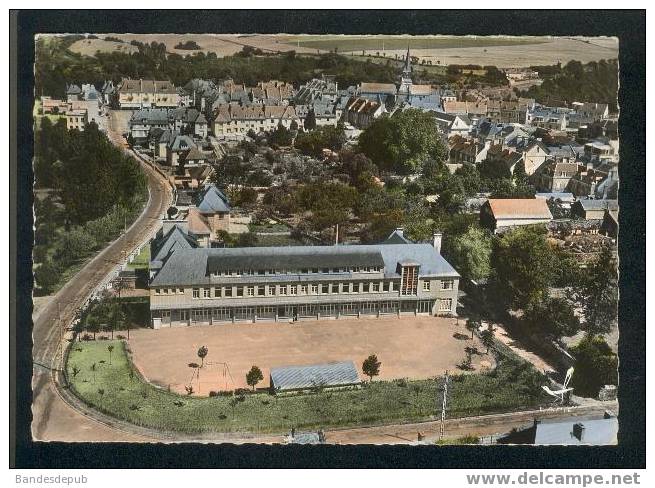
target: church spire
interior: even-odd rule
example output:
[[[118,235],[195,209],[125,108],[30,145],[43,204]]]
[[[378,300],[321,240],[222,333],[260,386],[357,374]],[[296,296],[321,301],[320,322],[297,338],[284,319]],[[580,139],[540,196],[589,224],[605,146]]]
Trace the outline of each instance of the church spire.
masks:
[[[409,44],[408,44],[403,73],[404,74],[411,74],[411,62],[410,49]]]
[[[407,52],[403,69],[400,81],[399,94],[404,94],[408,95],[411,90],[412,80],[411,75],[412,71],[410,49],[408,44]]]

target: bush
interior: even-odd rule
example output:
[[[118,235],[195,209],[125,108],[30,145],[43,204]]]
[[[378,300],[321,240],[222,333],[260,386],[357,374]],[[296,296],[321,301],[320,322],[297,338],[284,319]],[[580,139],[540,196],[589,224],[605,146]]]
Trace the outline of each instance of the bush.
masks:
[[[616,385],[618,380],[618,361],[617,356],[602,337],[586,335],[579,344],[571,348],[571,353],[576,359],[574,366],[575,371],[571,380],[571,385],[574,389],[576,395],[592,397],[597,397],[600,390],[604,385],[609,384]]]

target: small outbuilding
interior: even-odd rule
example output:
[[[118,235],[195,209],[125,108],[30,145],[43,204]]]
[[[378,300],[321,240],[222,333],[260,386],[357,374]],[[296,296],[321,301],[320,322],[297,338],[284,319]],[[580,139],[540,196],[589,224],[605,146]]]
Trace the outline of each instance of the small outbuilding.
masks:
[[[280,392],[304,390],[319,387],[340,387],[360,385],[361,381],[352,361],[346,361],[344,362],[338,362],[314,365],[302,366],[287,366],[271,368],[271,387]]]

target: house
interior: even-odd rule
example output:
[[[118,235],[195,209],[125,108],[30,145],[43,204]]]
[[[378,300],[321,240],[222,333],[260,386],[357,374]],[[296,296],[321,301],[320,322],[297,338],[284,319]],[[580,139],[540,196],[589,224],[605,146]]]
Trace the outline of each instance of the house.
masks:
[[[616,198],[618,187],[618,170],[616,165],[612,165],[602,166],[596,169],[580,165],[577,174],[570,180],[568,189],[575,195],[581,197],[612,198]]]
[[[155,159],[161,162],[168,160],[168,147],[179,134],[178,132],[168,129],[164,129],[160,127],[153,127],[149,130],[148,137],[149,143]]]
[[[381,100],[382,104],[388,104],[386,103],[394,104],[397,91],[397,86],[393,83],[374,83],[362,82],[357,88],[357,96],[363,98],[376,102]]]
[[[349,123],[355,127],[362,129],[369,127],[373,122],[373,121],[382,116],[386,111],[385,106],[383,103],[372,101],[368,99],[360,97],[352,97],[349,101],[344,112],[344,119]]]
[[[496,441],[500,444],[522,444],[545,445],[617,445],[618,419],[607,412],[602,418],[587,418],[573,417],[563,420],[535,420],[532,426],[511,432]]]
[[[229,232],[230,228],[230,218],[231,208],[228,199],[222,191],[217,188],[214,184],[205,184],[204,188],[198,192],[188,210],[188,232],[195,237],[201,246],[206,247],[211,247],[220,244],[219,231]]]
[[[480,222],[481,226],[488,228],[495,233],[510,228],[520,226],[547,223],[553,218],[545,199],[534,199],[489,199],[480,209]]]
[[[337,98],[338,92],[338,85],[333,76],[323,74],[321,78],[314,78],[301,86],[294,96],[293,100],[295,105],[309,105],[318,100],[333,100]]]
[[[106,80],[103,85],[101,89],[101,95],[102,103],[106,105],[110,105],[114,102],[116,95],[116,89],[114,85],[112,80]]]
[[[571,107],[575,112],[575,113],[588,118],[594,121],[598,121],[606,119],[609,117],[609,109],[608,104],[591,102],[572,102]]]
[[[456,312],[459,275],[431,244],[402,243],[398,244],[180,249],[170,254],[150,283],[150,307],[153,328],[231,322],[313,320],[329,318],[432,315],[450,315]]]
[[[67,130],[76,129],[80,131],[84,131],[84,127],[88,122],[88,114],[86,110],[82,109],[76,109],[74,110],[68,110],[66,113],[66,118]]]
[[[150,132],[153,128],[168,129],[172,130],[172,126],[170,118],[170,111],[165,108],[145,108],[135,111],[132,115],[128,123],[129,133],[135,144],[140,145],[146,141]]]
[[[487,103],[485,102],[452,101],[448,101],[443,103],[443,111],[448,114],[454,114],[465,115],[472,119],[479,119],[487,116]]]
[[[538,191],[554,193],[562,192],[568,188],[571,180],[578,172],[578,163],[560,162],[553,160],[548,160],[534,175],[532,179]]]
[[[174,108],[179,106],[179,95],[177,90],[172,82],[164,80],[140,80],[123,79],[119,84],[116,90],[116,98],[119,108],[124,109],[139,109],[152,107],[167,108]]]
[[[601,233],[609,237],[616,239],[618,236],[618,210],[614,210],[606,209],[601,227]]]
[[[431,111],[430,113],[443,133],[448,137],[455,135],[465,136],[470,132],[472,124],[468,116],[457,114],[449,114],[442,112],[437,112]]]
[[[502,163],[507,168],[509,175],[513,175],[518,164],[523,161],[523,153],[507,148],[500,144],[495,145],[491,145],[487,150],[485,161]]]
[[[173,125],[173,129],[177,131],[191,136],[197,138],[203,139],[207,137],[208,133],[208,122],[203,113],[195,108],[184,107],[180,107],[171,111],[169,115]]]
[[[299,117],[294,107],[290,106],[273,106],[263,105],[243,106],[233,103],[226,105],[220,105],[214,113],[213,132],[216,137],[242,139],[251,131],[255,133],[273,131],[280,125],[290,129],[294,123],[298,128],[302,128],[304,124],[304,119]]]
[[[485,115],[491,122],[509,124],[513,123],[522,124],[527,124],[527,118],[530,107],[528,103],[520,101],[498,101],[490,100],[487,104],[487,110]]]
[[[81,99],[82,91],[80,87],[75,84],[71,84],[66,86],[66,92],[67,102],[77,101]]]
[[[449,164],[460,164],[464,163],[477,164],[481,162],[486,158],[488,150],[491,146],[491,142],[487,142],[486,144],[480,144],[474,141],[458,135],[454,135],[448,139],[449,153]]]
[[[563,111],[558,109],[553,109],[545,107],[540,107],[528,112],[526,122],[534,127],[538,127],[549,130],[565,131],[567,127],[567,111]]]
[[[204,166],[209,164],[214,161],[214,153],[210,151],[203,151],[200,147],[196,146],[192,146],[186,153],[182,153],[178,161],[178,165],[184,165],[185,167],[189,167]]]
[[[604,200],[582,199],[575,202],[571,207],[572,216],[587,220],[603,220],[605,216],[605,212],[608,210],[614,212],[618,211],[618,200]]]
[[[167,145],[166,154],[166,165],[173,167],[177,167],[190,150],[196,146],[192,138],[189,136],[176,134]]]
[[[43,115],[50,114],[59,114],[63,115],[68,111],[69,107],[69,103],[62,100],[56,99],[52,99],[51,97],[41,96],[41,107]]]

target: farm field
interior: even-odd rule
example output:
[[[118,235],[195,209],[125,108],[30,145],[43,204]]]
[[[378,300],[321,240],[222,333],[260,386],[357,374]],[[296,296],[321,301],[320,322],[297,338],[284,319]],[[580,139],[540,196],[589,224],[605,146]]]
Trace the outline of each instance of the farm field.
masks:
[[[384,53],[386,58],[403,57],[409,44],[413,56],[421,60],[432,61],[433,65],[464,64],[495,65],[499,67],[520,67],[536,65],[550,65],[575,59],[584,63],[618,57],[618,39],[608,37],[588,38],[561,37],[441,36],[350,36],[324,35],[258,35],[174,34],[106,34],[121,39],[126,43],[109,42],[101,39],[77,41],[70,47],[71,51],[91,56],[98,50],[106,52],[130,48],[129,41],[134,40],[142,42],[164,42],[168,51],[183,55],[192,54],[198,51],[174,49],[177,43],[185,41],[195,41],[202,47],[201,51],[214,53],[219,57],[233,55],[247,45],[268,52],[294,51],[305,54],[316,54],[334,51],[344,54],[375,55]]]
[[[170,432],[232,432],[285,433],[292,428],[309,429],[362,425],[374,425],[404,421],[436,419],[442,383],[441,378],[416,381],[376,381],[362,388],[338,391],[322,390],[310,393],[290,396],[275,396],[267,394],[242,394],[234,396],[196,397],[175,394],[147,383],[135,373],[127,353],[125,344],[122,340],[72,343],[66,369],[72,389],[86,403],[108,414],[135,424]],[[452,376],[449,389],[449,418],[503,411],[512,411],[533,407],[544,401],[539,385],[542,379],[529,364],[506,360],[494,372]],[[111,356],[107,348],[114,346]]]

